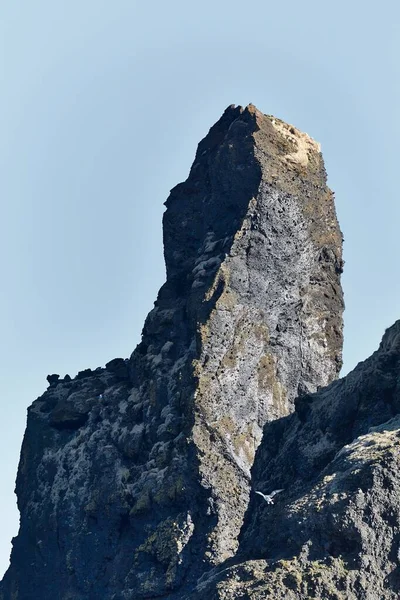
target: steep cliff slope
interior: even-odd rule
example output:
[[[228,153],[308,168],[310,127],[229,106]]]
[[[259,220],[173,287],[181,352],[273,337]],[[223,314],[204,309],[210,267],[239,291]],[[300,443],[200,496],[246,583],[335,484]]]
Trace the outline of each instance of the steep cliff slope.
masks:
[[[235,565],[225,568],[221,573],[203,580],[191,598],[229,599],[244,598],[250,599],[303,600],[311,598],[337,600],[394,600],[400,598],[400,320],[385,333],[378,350],[346,377],[313,395],[305,396],[296,402],[296,413],[265,426],[263,441],[258,450],[253,469],[253,489],[268,492],[277,488],[285,488],[274,506],[268,505],[258,496],[252,493]]]
[[[199,145],[188,179],[171,190],[164,218],[164,248],[167,278],[145,323],[142,340],[129,360],[116,359],[96,371],[83,371],[73,380],[50,377],[50,387],[29,409],[16,487],[21,518],[20,531],[13,544],[11,565],[0,587],[1,600],[120,600],[161,597],[170,598],[190,590],[200,575],[234,555],[248,502],[251,469],[265,423],[290,414],[296,396],[312,393],[335,378],[341,365],[343,299],[339,279],[342,266],[340,232],[318,145],[303,133],[277,119],[263,115],[251,105],[244,109],[230,106]]]

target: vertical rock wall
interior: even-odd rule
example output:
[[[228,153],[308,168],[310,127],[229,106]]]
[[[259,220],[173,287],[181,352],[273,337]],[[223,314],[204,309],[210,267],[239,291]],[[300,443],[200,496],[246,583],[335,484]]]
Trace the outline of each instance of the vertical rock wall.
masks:
[[[112,361],[103,369],[83,372],[73,380],[53,380],[47,392],[30,406],[17,482],[21,527],[14,544],[11,566],[0,587],[1,600],[73,600],[118,600],[174,596],[178,590],[186,591],[203,571],[233,555],[248,501],[250,471],[265,423],[290,413],[296,395],[315,391],[336,377],[341,365],[343,299],[340,284],[342,238],[318,145],[303,133],[277,119],[263,115],[253,107],[229,107],[200,144],[188,179],[171,190],[164,218],[164,245],[167,279],[144,325],[142,341],[128,361]]]
[[[378,350],[346,376],[314,394],[309,394],[297,399],[294,413],[285,418],[265,424],[263,439],[257,451],[252,471],[252,494],[241,531],[239,549],[233,560],[218,567],[199,580],[196,590],[191,590],[184,600],[235,600],[239,598],[285,600],[329,599],[334,600],[399,600],[400,594],[400,321],[396,321],[385,333]],[[267,504],[254,490],[270,493],[273,489],[283,489],[274,499],[274,505]]]

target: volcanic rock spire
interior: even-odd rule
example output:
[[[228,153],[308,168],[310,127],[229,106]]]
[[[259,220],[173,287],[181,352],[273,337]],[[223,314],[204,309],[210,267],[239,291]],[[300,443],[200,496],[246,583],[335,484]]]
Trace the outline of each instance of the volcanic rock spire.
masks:
[[[0,587],[0,599],[40,600],[121,600],[159,597],[172,598],[188,592],[200,574],[234,554],[249,495],[250,471],[265,423],[291,413],[295,397],[313,391],[335,379],[341,366],[343,296],[340,285],[342,239],[318,144],[305,134],[249,105],[245,108],[230,106],[200,143],[189,177],[170,192],[163,221],[167,279],[144,325],[142,340],[128,361],[112,361],[103,369],[82,371],[74,380],[53,380],[47,391],[30,407],[17,480],[17,492],[22,524],[14,545],[10,567]]]

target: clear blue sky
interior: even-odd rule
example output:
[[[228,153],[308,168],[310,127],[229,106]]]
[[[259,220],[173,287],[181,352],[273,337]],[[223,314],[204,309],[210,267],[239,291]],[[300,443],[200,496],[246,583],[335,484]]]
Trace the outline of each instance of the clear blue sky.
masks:
[[[1,3],[0,20],[0,187],[1,209],[0,366],[1,422],[0,571],[7,567],[11,537],[16,534],[18,521],[13,488],[28,405],[47,388],[46,375],[54,372],[74,376],[80,369],[102,365],[116,356],[128,357],[138,341],[143,322],[164,279],[161,233],[162,206],[171,187],[185,179],[199,141],[227,105],[253,103],[264,112],[275,115],[299,127],[321,142],[331,187],[335,190],[338,215],[345,238],[345,373],[377,347],[384,329],[400,316],[400,301],[398,165],[400,132],[399,105],[399,2],[302,0],[240,2],[221,0],[184,1],[88,0],[18,0]]]

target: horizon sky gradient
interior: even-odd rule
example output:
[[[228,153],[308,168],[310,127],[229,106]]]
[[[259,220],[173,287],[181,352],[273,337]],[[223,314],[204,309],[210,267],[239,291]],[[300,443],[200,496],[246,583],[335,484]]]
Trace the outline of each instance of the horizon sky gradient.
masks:
[[[254,103],[260,111],[288,121],[321,143],[330,188],[334,189],[339,222],[345,238],[343,285],[346,305],[343,375],[377,348],[385,329],[400,317],[398,160],[400,80],[398,68],[400,7],[394,0],[377,3],[338,1],[325,6],[316,0],[278,4],[255,0],[250,4],[207,0],[192,6],[180,0],[150,4],[129,0],[56,3],[46,0],[3,4],[0,22],[0,121],[3,134],[0,143],[0,178],[2,209],[0,314],[1,356],[0,392],[3,402],[0,442],[2,493],[0,497],[0,571],[7,569],[11,538],[17,534],[18,516],[13,491],[28,406],[47,389],[46,374],[75,375],[79,370],[101,366],[116,356],[128,357],[140,339],[143,323],[165,278],[161,224],[164,203],[172,187],[186,179],[199,142],[228,105]]]

